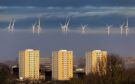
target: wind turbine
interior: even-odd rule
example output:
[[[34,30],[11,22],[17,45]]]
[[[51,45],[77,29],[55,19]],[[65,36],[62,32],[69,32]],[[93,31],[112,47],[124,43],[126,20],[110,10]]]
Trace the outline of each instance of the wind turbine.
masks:
[[[107,33],[109,37],[111,31],[112,30],[110,30],[112,26],[111,25],[107,25]]]
[[[14,30],[15,19],[11,19],[13,20],[10,20],[8,28],[8,32],[13,32]]]
[[[123,23],[120,27],[120,33],[122,37],[123,31],[123,25],[124,27]]]
[[[36,25],[36,23],[32,25],[32,29],[33,35],[35,33]]]
[[[65,32],[65,25],[61,24],[60,23],[61,27],[61,31],[64,32]]]
[[[85,30],[87,26],[88,25],[81,25],[81,28],[82,30],[81,31],[83,35],[86,31]]]
[[[67,19],[64,25],[63,24],[59,24],[61,25],[61,31],[67,33],[69,30],[69,26],[70,18],[67,22]]]
[[[39,18],[37,28],[37,32],[39,35],[41,31],[40,20],[40,16]]]
[[[68,32],[69,30],[69,24],[70,20],[69,18],[66,24],[65,22],[65,31]]]
[[[8,32],[10,32],[12,23],[12,20],[10,20],[8,28]]]
[[[11,28],[11,32],[15,31],[14,30],[15,19],[13,19],[13,22]]]
[[[126,23],[125,28],[126,36],[127,36],[129,32],[128,21],[128,17]]]
[[[36,33],[40,34],[41,30],[41,28],[40,17],[39,18],[38,23],[33,24],[32,26],[32,30],[33,34]]]

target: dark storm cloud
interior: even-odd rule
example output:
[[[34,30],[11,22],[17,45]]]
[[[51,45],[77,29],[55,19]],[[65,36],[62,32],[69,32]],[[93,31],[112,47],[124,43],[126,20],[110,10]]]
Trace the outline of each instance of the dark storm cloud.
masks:
[[[89,5],[94,6],[134,6],[135,2],[135,0],[0,0],[0,5],[3,6],[38,6],[42,7],[53,6],[60,6],[58,7],[70,6],[77,7]]]

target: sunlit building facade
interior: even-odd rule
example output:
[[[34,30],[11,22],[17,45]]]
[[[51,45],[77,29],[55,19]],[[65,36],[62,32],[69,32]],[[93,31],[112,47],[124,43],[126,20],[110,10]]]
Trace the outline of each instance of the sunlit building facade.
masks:
[[[60,50],[58,51],[53,51],[52,54],[52,79],[55,80],[68,80],[73,77],[73,51],[64,50]]]
[[[39,69],[40,55],[40,51],[38,50],[31,49],[27,49],[25,50],[19,51],[19,78],[23,80],[23,79],[38,80],[39,78]]]
[[[107,51],[95,50],[91,51],[86,52],[85,59],[85,71],[86,75],[90,74],[91,73],[96,74],[94,73],[99,74],[101,75],[106,74],[107,62]]]

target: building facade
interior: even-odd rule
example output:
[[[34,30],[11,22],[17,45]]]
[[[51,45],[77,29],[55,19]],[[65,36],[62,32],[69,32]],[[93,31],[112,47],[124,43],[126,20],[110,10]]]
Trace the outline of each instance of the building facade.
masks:
[[[31,49],[27,49],[25,50],[19,51],[19,78],[22,79],[23,79],[38,80],[39,78],[39,69],[40,55],[40,51],[38,50]]]
[[[73,51],[63,50],[58,50],[60,51],[56,51],[52,52],[52,79],[55,80],[68,80],[73,77]]]
[[[95,73],[93,74],[97,73],[103,75],[101,74],[106,74],[107,62],[107,51],[95,50],[91,51],[86,52],[85,57],[85,71],[86,75],[90,74],[91,73]]]

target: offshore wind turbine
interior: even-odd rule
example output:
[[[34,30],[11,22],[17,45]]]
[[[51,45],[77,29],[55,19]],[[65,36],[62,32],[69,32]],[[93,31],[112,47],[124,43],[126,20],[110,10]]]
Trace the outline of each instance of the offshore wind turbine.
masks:
[[[12,23],[12,20],[10,20],[8,28],[8,32],[10,32]]]
[[[128,17],[126,23],[125,28],[126,36],[127,36],[129,32],[128,21]]]
[[[86,31],[85,30],[87,26],[88,25],[81,25],[81,31],[83,35]]]
[[[13,32],[14,30],[15,19],[11,19],[13,20],[10,20],[8,28],[8,32]]]
[[[15,19],[13,19],[13,22],[11,28],[11,32],[15,31],[14,30]]]
[[[66,27],[65,25],[66,29],[66,32],[70,31],[69,30],[69,24],[70,20],[69,18],[66,24],[65,23]]]
[[[70,18],[68,21],[67,19],[64,25],[63,24],[59,24],[61,25],[61,31],[67,33],[69,30],[69,26]]]
[[[41,26],[40,23],[41,25],[40,20],[40,16],[39,18],[37,28],[37,33],[40,34],[41,30]]]
[[[33,24],[32,26],[32,30],[33,34],[36,33],[40,34],[41,30],[42,30],[41,27],[40,19],[39,17],[38,23]]]
[[[122,37],[123,31],[123,25],[124,27],[123,23],[120,27],[120,33]]]
[[[32,29],[33,35],[35,33],[36,25],[36,23],[32,25]]]
[[[110,30],[112,26],[111,25],[107,25],[107,33],[109,37],[111,31],[112,30]]]
[[[61,24],[60,23],[61,27],[61,31],[64,32],[65,32],[65,25]]]

